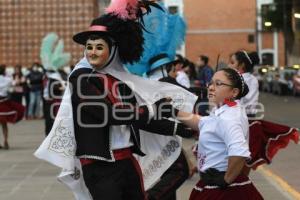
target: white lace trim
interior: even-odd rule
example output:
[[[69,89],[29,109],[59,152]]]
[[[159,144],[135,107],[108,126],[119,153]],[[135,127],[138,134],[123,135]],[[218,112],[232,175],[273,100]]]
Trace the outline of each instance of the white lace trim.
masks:
[[[12,111],[8,112],[0,112],[1,117],[3,115],[11,115],[17,113],[17,111]]]
[[[177,131],[178,124],[179,123],[175,121],[173,133],[173,136],[175,136]]]
[[[253,183],[249,180],[244,182],[238,183],[233,183],[228,186],[228,187],[232,187],[241,186],[247,185]],[[205,189],[216,189],[220,187],[216,186],[210,186],[206,185],[208,186],[204,186],[204,188],[203,188],[195,186],[194,189],[200,192],[204,191],[202,190]]]
[[[0,99],[0,103],[8,100],[8,98],[2,98],[4,99]]]
[[[78,158],[82,158],[91,159],[104,161],[109,162],[115,162],[115,160],[113,156],[112,155],[112,159],[108,159],[103,157],[90,155],[80,155],[82,156],[78,156]]]

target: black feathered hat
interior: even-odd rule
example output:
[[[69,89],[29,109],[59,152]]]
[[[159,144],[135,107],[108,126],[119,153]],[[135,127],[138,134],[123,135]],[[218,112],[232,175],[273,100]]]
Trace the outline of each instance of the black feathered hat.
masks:
[[[115,45],[117,45],[121,61],[125,64],[128,63],[133,63],[139,61],[141,55],[142,57],[144,40],[142,31],[143,27],[142,14],[151,12],[150,6],[160,7],[151,1],[125,0],[112,0],[111,4],[106,10],[107,13],[97,18],[93,19],[91,24],[88,30],[78,33],[73,36],[73,40],[81,45],[85,45],[88,38],[92,35],[101,35],[110,37]],[[143,9],[146,12],[142,12]]]

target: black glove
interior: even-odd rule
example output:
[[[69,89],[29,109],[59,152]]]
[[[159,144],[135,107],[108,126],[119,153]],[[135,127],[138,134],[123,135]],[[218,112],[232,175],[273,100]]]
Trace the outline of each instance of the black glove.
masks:
[[[176,129],[175,134],[180,136],[184,138],[189,138],[193,137],[194,133],[194,131],[190,128],[186,126],[182,123],[180,123],[174,122],[177,123],[177,131]],[[176,125],[175,126],[176,128]]]
[[[173,107],[170,103],[171,100],[166,98],[162,98],[154,103],[154,106],[153,104],[156,119],[160,119],[161,117],[170,118],[168,117],[176,118],[177,115],[179,110]]]
[[[205,185],[216,186],[217,186],[221,189],[225,189],[229,184],[224,180],[225,172],[217,171],[219,170],[212,168],[208,168],[204,173],[200,173],[201,179],[203,181]]]

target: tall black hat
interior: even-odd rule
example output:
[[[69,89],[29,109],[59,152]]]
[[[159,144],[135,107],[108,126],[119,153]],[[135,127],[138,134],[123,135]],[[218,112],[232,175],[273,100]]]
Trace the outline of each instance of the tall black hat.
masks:
[[[73,36],[73,40],[81,45],[85,45],[87,40],[91,35],[98,34],[109,36],[118,47],[119,55],[121,60],[123,64],[129,63],[133,63],[139,61],[141,56],[142,57],[144,40],[142,31],[143,27],[142,15],[151,11],[150,6],[158,7],[159,6],[151,1],[125,0],[112,0],[111,4],[106,10],[106,14],[92,20],[91,24],[88,30],[78,33]]]

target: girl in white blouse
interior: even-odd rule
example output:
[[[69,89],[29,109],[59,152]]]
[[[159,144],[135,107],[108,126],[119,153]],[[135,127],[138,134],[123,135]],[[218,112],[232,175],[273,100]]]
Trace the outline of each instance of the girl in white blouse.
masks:
[[[230,62],[228,66],[237,70],[241,73],[243,77],[245,82],[248,86],[249,90],[248,94],[241,99],[241,104],[245,106],[246,108],[246,112],[248,116],[250,119],[254,118],[257,112],[256,107],[258,103],[259,93],[259,84],[257,78],[252,74],[254,66],[258,64],[259,64],[259,58],[256,52],[252,52],[248,54],[247,52],[242,50],[243,51],[238,51],[233,54],[230,58]]]
[[[0,144],[0,149],[2,148],[6,149],[7,150],[9,149],[8,138],[8,127],[7,123],[15,123],[23,118],[25,107],[18,103],[8,99],[8,92],[10,88],[12,85],[12,78],[6,76],[6,66],[4,65],[0,65],[0,123],[2,127],[4,141],[3,142],[3,147]]]
[[[251,159],[247,160],[247,167],[244,168],[244,173],[248,176],[250,172],[250,168],[255,169],[260,165],[265,163],[270,164],[274,156],[275,156],[279,149],[285,148],[288,144],[290,140],[293,140],[296,144],[299,140],[299,133],[296,128],[295,128],[259,119],[261,118],[257,113],[257,108],[259,96],[259,86],[258,81],[256,77],[252,75],[253,67],[259,63],[259,58],[257,52],[246,53],[248,52],[241,50],[234,53],[230,58],[229,67],[233,68],[239,71],[242,75],[246,84],[248,85],[249,89],[248,94],[241,99],[241,104],[246,108],[246,112],[249,120],[249,143],[251,155]]]
[[[239,72],[230,68],[225,68],[215,73],[212,80],[208,86],[208,94],[209,102],[215,106],[209,116],[204,117],[180,111],[178,111],[177,118],[191,128],[200,131],[198,147],[198,167],[201,179],[194,188],[190,196],[190,200],[207,199],[253,199],[258,200],[263,198],[251,182],[248,177],[241,173],[246,161],[250,156],[248,141],[248,120],[245,111],[238,101],[248,93],[248,88]]]

